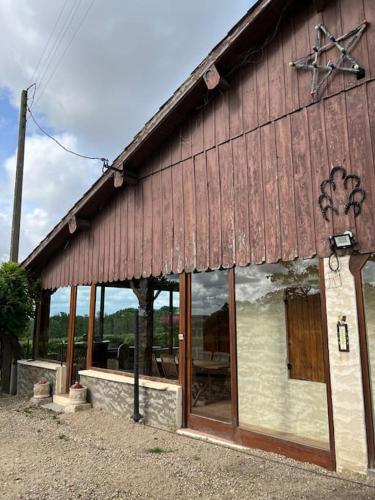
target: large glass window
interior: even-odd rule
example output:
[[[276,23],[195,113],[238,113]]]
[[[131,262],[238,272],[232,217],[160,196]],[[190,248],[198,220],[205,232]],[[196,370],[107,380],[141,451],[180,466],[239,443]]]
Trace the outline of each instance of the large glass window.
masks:
[[[49,296],[45,293],[42,308],[42,325],[39,338],[38,356],[61,362],[66,362],[66,354],[70,305],[70,295],[71,291],[70,287],[64,287],[56,290]]]
[[[133,372],[134,366],[134,348],[135,314],[139,309],[139,338],[140,350],[139,354],[140,368],[140,374],[171,379],[178,379],[178,338],[179,316],[179,277],[174,275],[160,278],[152,278],[120,283],[113,285],[97,285],[96,297],[95,332],[93,350],[93,366],[129,372]]]
[[[95,328],[93,350],[93,366],[103,368],[126,371],[133,371],[134,327],[134,315],[138,305],[137,298],[130,287],[123,285],[116,286],[106,285],[96,287],[96,301]]]
[[[363,269],[362,274],[363,291],[365,314],[367,339],[370,374],[370,380],[372,391],[372,413],[375,420],[375,254],[374,256],[370,257]],[[375,421],[374,422],[374,431],[375,429]]]
[[[316,259],[275,264],[254,265],[246,268],[236,268],[236,306],[239,426],[243,429],[266,434],[325,449],[329,448],[329,435],[326,386],[324,382],[323,343],[320,302],[319,273]]]
[[[231,386],[229,328],[228,286],[228,271],[214,271],[213,272],[195,273],[191,275],[191,386],[191,413],[204,417],[227,422],[231,421]]]

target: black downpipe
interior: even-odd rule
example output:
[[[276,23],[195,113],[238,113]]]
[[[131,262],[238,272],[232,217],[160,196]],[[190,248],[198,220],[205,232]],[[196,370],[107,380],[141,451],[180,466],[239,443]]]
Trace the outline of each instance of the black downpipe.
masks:
[[[138,308],[135,312],[135,316],[134,321],[135,325],[134,332],[135,330],[134,347],[134,412],[132,418],[137,424],[143,417],[139,411],[139,312]]]

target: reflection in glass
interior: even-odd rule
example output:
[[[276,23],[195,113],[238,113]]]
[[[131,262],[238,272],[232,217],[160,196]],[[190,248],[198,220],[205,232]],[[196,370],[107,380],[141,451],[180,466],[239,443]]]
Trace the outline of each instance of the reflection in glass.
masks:
[[[372,391],[372,410],[374,421],[374,431],[375,429],[375,256],[372,256],[367,262],[363,269],[362,274],[363,291],[365,314],[368,352],[370,375],[370,380]]]
[[[89,314],[90,298],[90,286],[77,286],[77,299],[75,321],[75,329],[73,353],[72,382],[76,381],[78,378],[78,372],[86,368],[87,339]]]
[[[229,324],[228,291],[228,271],[215,271],[213,272],[191,274],[191,372],[192,376],[191,413],[201,416],[227,422],[231,421],[231,394],[230,371]]]
[[[324,381],[323,344],[320,305],[319,274],[316,260],[310,260],[275,264],[267,264],[236,269],[236,306],[238,385],[239,427],[252,431],[267,434],[318,447],[328,449],[329,439],[326,387]]]
[[[46,300],[46,308],[49,303],[49,312],[47,311],[46,317],[40,333],[38,351],[40,357],[62,362],[66,362],[66,351],[68,332],[68,328],[70,305],[70,286],[58,289],[51,294],[50,301]]]
[[[134,314],[138,306],[137,298],[131,288],[125,285],[115,286],[98,286],[96,289],[96,300],[95,323],[93,350],[93,366],[102,368],[129,371],[133,371],[133,349],[130,353],[130,346],[134,347]]]
[[[140,374],[173,379],[178,379],[178,338],[179,316],[179,276],[172,275],[159,278],[150,278],[119,283],[115,285],[102,285],[97,287],[96,296],[95,331],[93,350],[93,366],[129,372],[134,372],[134,337],[135,313],[139,308],[142,313],[139,318],[140,355],[139,353]]]

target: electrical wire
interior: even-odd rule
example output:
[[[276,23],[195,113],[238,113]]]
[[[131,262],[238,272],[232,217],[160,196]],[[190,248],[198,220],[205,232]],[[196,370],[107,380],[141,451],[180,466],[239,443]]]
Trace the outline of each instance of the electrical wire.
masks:
[[[49,36],[47,43],[46,43],[42,52],[40,56],[37,64],[34,70],[33,76],[31,78],[31,82],[35,81],[38,72],[41,66],[41,64],[51,41],[61,18],[64,12],[67,5],[68,0],[65,0],[64,4],[63,5],[57,18],[53,28]]]
[[[59,59],[55,65],[47,81],[44,86],[43,90],[39,96],[37,102],[39,101],[44,94],[47,87],[50,82],[54,76],[58,68],[62,61],[72,44],[76,36],[87,16],[89,12],[93,6],[95,2],[95,0],[91,0],[91,2],[86,10],[77,26],[77,27],[65,48]]]
[[[60,147],[67,152],[76,156],[87,159],[92,160],[98,160],[103,162],[103,167],[108,168],[108,166],[109,162],[107,158],[95,157],[80,154],[71,150],[65,146],[59,141],[54,137],[44,130],[37,121],[34,116],[29,106],[27,108],[32,120],[37,127],[41,132],[52,140]]]
[[[73,3],[71,8],[66,17],[62,25],[54,43],[51,48],[45,60],[45,65],[39,76],[39,87],[43,87],[43,80],[46,76],[56,54],[60,49],[62,43],[68,31],[79,8],[82,0],[78,0],[78,3]]]

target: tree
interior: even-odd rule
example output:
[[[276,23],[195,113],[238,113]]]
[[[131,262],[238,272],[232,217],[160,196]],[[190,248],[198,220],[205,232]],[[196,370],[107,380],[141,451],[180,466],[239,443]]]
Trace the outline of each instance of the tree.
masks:
[[[24,333],[28,327],[30,319],[34,317],[34,309],[33,304],[36,297],[36,286],[24,268],[13,262],[7,262],[0,265],[0,331],[1,373],[1,386],[3,391],[9,393],[11,366],[13,359],[20,359],[21,355],[21,347],[17,338]]]

